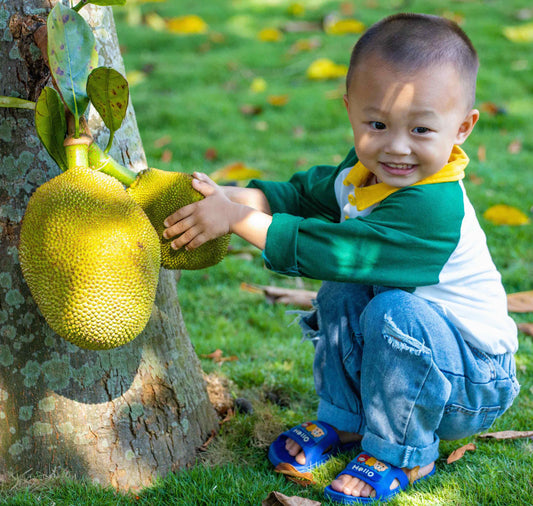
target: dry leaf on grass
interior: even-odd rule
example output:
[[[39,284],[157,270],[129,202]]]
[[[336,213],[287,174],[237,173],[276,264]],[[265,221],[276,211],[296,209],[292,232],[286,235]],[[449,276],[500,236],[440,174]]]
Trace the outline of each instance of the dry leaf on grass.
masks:
[[[218,153],[216,149],[217,148],[209,147],[211,148],[207,148],[204,154],[204,158],[207,160],[212,161],[217,159],[218,157]]]
[[[515,139],[509,144],[507,149],[510,154],[519,154],[522,149],[522,143],[519,139]]]
[[[474,443],[469,443],[455,450],[448,456],[447,460],[447,464],[450,464],[457,461],[463,457],[467,450],[468,451],[476,451],[476,447]]]
[[[172,161],[173,153],[171,150],[167,149],[165,149],[162,153],[161,157],[161,161],[165,163],[169,163]]]
[[[518,292],[507,295],[508,310],[511,312],[523,313],[528,312],[533,312],[533,291],[525,291],[523,292]]]
[[[477,152],[478,160],[483,163],[486,162],[487,157],[486,154],[486,146],[484,145],[480,145]]]
[[[285,475],[288,479],[300,485],[305,487],[315,483],[313,476],[311,472],[301,472],[296,470],[293,466],[287,463],[283,462],[276,466],[275,472]]]
[[[520,331],[532,337],[533,337],[533,323],[521,323],[517,325]]]
[[[209,438],[197,449],[201,452],[203,452],[207,451],[208,448],[212,441],[215,439],[216,435],[216,431],[214,430],[212,430],[210,435]]]
[[[262,506],[319,506],[322,504],[316,501],[296,496],[289,497],[279,492],[275,491],[270,493],[266,499],[261,502]]]
[[[172,142],[172,137],[169,135],[164,135],[164,136],[155,140],[153,144],[155,148],[160,148],[164,147]]]
[[[483,434],[478,436],[479,438],[488,439],[508,440],[526,438],[533,438],[533,431],[519,431],[509,430],[507,431],[503,431]]]
[[[214,362],[219,363],[229,361],[237,361],[239,357],[235,356],[223,357],[224,352],[220,349],[218,349],[213,352],[209,354],[205,354],[199,355],[203,358],[208,358],[213,360]]]
[[[241,289],[253,293],[263,293],[265,296],[267,301],[271,303],[291,304],[300,307],[307,308],[312,307],[312,300],[316,299],[317,293],[318,292],[300,289],[290,289],[272,286],[254,285],[246,283],[241,283]]]

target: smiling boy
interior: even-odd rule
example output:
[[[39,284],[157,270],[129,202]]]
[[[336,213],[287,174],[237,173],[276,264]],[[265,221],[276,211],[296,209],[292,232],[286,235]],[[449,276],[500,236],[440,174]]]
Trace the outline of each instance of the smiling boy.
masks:
[[[324,280],[313,311],[301,319],[304,333],[315,345],[314,377],[319,403],[316,426],[320,428],[320,438],[301,438],[303,424],[282,434],[270,447],[269,457],[273,464],[288,463],[295,474],[311,470],[334,454],[360,444],[363,450],[326,489],[326,496],[343,503],[386,500],[411,483],[434,473],[440,439],[459,439],[485,430],[508,408],[520,390],[515,376],[516,326],[507,313],[506,299],[500,276],[491,259],[484,236],[462,183],[468,158],[459,146],[467,139],[480,116],[474,105],[478,58],[470,40],[456,24],[440,17],[401,13],[376,23],[360,38],[352,52],[344,100],[354,137],[354,147],[338,167],[320,165],[296,174],[286,183],[253,181],[248,189],[218,187],[205,174],[195,174],[194,187],[206,196],[204,200],[181,209],[166,219],[166,234],[176,247],[192,248],[231,231],[263,250],[266,266],[280,273]]]

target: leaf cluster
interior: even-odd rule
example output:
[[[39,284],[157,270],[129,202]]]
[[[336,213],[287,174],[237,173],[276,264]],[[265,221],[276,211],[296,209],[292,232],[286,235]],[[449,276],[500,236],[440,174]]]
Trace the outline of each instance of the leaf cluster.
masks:
[[[103,153],[107,154],[112,144],[115,132],[120,128],[125,117],[129,99],[129,86],[127,80],[115,69],[104,67],[97,67],[98,59],[94,36],[91,28],[78,12],[81,8],[89,3],[100,6],[124,5],[127,0],[82,0],[71,9],[58,2],[50,12],[47,19],[47,59],[54,87],[45,87],[36,103],[13,97],[0,97],[0,107],[34,109],[37,134],[47,151],[63,171],[67,169],[67,158],[63,144],[67,133],[78,139],[82,133],[80,129],[80,119],[84,114],[91,102],[110,131],[109,141]]]
[[[59,3],[50,11],[47,21],[48,42],[47,47],[48,62],[55,88],[46,87],[37,102],[35,120],[38,135],[46,149],[62,170],[66,170],[66,158],[63,146],[64,137],[69,133],[77,139],[80,135],[80,119],[91,101],[111,133],[105,153],[109,151],[114,135],[124,120],[129,99],[129,88],[126,79],[114,69],[105,67],[97,67],[98,57],[95,45],[95,38],[89,25],[77,11],[86,4],[104,5],[123,4],[125,0],[84,0],[71,9]],[[73,118],[73,132],[68,132],[68,123],[65,117],[65,106],[67,111]]]

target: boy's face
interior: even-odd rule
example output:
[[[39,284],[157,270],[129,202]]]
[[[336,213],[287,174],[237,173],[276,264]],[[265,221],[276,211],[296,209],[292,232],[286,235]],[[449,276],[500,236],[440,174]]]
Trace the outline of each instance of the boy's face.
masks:
[[[345,102],[354,135],[355,151],[361,163],[377,177],[378,181],[399,187],[411,185],[439,171],[448,161],[454,144],[462,144],[471,132],[479,116],[478,110],[468,110],[467,101],[460,77],[451,65],[437,66],[413,73],[407,73],[394,69],[377,56],[369,56],[356,67]]]

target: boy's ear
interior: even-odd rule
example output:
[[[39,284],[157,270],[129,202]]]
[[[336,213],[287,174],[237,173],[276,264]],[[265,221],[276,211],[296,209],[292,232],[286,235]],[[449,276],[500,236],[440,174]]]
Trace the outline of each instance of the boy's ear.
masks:
[[[455,144],[459,145],[465,142],[468,137],[472,131],[479,118],[480,113],[478,109],[471,109],[462,122],[457,133]]]
[[[346,110],[348,110],[348,96],[349,95],[345,94],[343,95],[343,99]]]

